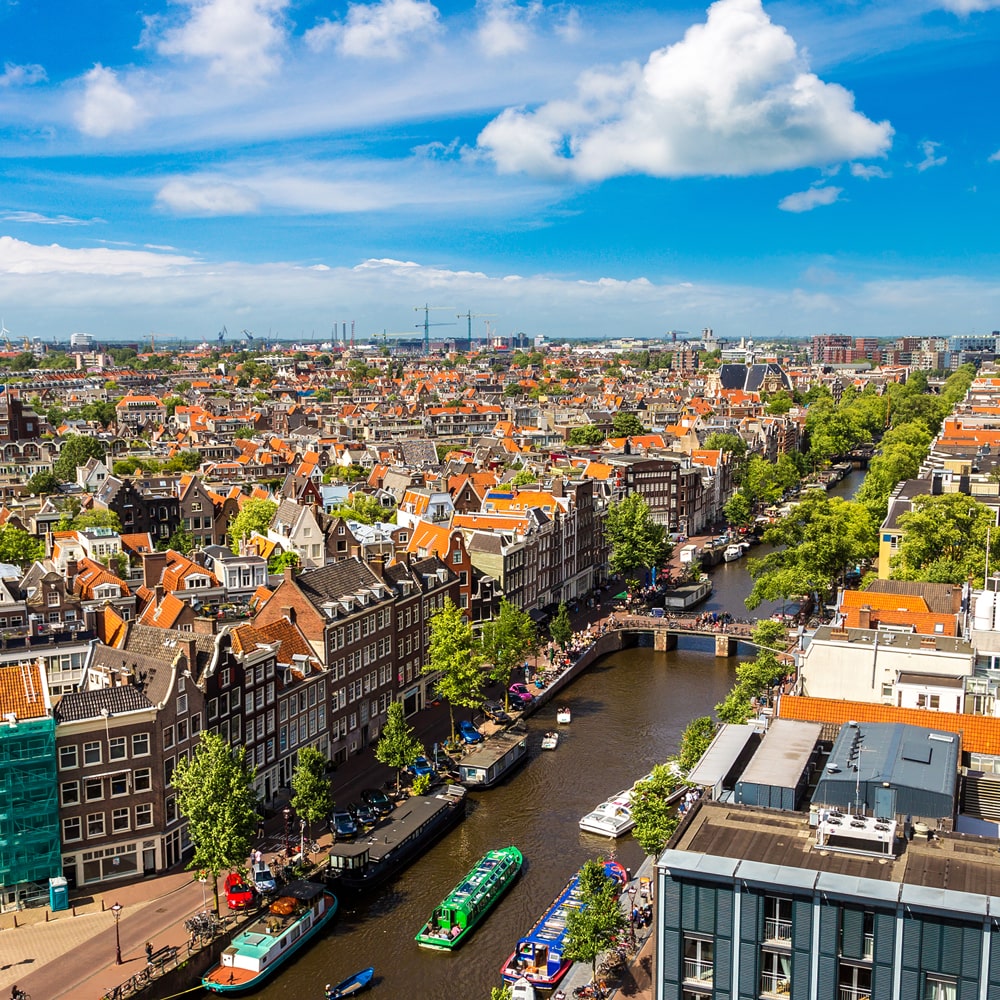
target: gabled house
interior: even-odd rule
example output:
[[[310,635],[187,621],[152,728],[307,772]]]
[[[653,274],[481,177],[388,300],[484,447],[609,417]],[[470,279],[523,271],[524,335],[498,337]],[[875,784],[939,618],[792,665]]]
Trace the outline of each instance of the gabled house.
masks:
[[[322,567],[326,562],[324,533],[317,517],[315,508],[299,504],[292,500],[285,499],[281,501],[273,517],[267,533],[268,539],[279,544],[284,551],[291,551],[297,554],[302,568],[311,569]]]

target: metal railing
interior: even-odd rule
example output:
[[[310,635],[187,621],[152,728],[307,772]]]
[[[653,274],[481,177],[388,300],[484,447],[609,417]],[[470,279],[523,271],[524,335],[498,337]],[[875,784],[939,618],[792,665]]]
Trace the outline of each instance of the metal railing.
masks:
[[[710,962],[688,959],[684,959],[684,979],[690,981],[696,981],[702,983],[713,983],[714,964]]]
[[[773,941],[790,942],[792,934],[792,921],[775,918],[765,918],[764,939],[768,941]]]
[[[840,986],[838,989],[838,1000],[871,1000],[871,990],[859,987]]]
[[[778,996],[783,997],[790,995],[790,981],[789,977],[781,973],[775,973],[765,971],[761,973],[761,993],[770,996]]]

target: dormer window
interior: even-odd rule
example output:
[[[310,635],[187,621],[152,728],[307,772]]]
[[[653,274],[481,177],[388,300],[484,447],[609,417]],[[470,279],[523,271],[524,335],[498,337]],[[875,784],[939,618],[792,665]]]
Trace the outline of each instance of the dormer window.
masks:
[[[58,607],[60,603],[60,594],[55,590],[50,590],[47,594],[47,607]]]

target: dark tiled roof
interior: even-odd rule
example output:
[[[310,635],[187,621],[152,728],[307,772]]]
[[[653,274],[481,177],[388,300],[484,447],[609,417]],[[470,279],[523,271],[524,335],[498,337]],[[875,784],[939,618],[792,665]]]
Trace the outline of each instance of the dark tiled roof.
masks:
[[[134,684],[129,684],[70,693],[62,697],[55,712],[55,716],[58,722],[71,722],[100,717],[102,710],[106,710],[112,716],[153,707],[143,690]]]
[[[180,643],[192,639],[196,642],[196,670],[192,671],[196,677],[201,677],[214,655],[216,636],[150,626],[134,622],[130,626],[129,633],[123,647],[126,654],[140,654],[161,661],[172,662],[179,651],[187,647]]]
[[[304,572],[296,578],[296,582],[304,595],[317,605],[330,600],[338,600],[346,596],[369,590],[381,584],[379,577],[356,557],[323,567]]]

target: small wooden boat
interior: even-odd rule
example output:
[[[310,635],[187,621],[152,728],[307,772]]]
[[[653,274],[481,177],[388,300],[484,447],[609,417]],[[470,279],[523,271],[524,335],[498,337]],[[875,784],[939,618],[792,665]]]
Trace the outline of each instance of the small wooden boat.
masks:
[[[557,748],[559,740],[559,733],[555,731],[549,731],[544,734],[541,741],[541,750],[553,750]]]
[[[431,917],[414,938],[420,946],[440,950],[454,950],[486,916],[515,879],[523,863],[523,856],[515,846],[505,848],[488,851],[475,866],[435,909]]]
[[[561,707],[557,709],[557,724],[570,724],[572,717],[570,707]]]
[[[332,987],[328,984],[325,988],[325,994],[326,1000],[340,1000],[344,998],[353,996],[361,992],[371,984],[374,976],[374,967],[368,967],[347,978],[336,986]]]
[[[513,983],[511,990],[511,1000],[535,1000],[536,996],[535,989],[526,977],[521,977]]]

